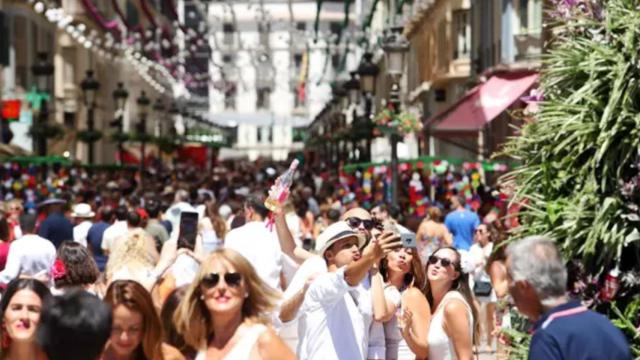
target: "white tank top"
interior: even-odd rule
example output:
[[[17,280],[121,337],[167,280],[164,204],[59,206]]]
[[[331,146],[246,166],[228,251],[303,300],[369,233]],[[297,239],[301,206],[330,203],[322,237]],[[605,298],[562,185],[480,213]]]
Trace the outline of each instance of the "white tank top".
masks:
[[[226,360],[248,360],[255,345],[259,338],[268,328],[262,324],[253,324],[248,327],[242,337],[227,354],[224,358]],[[198,352],[195,360],[206,360],[206,349]]]
[[[470,306],[459,292],[455,291],[449,291],[444,297],[436,310],[433,314],[430,325],[428,334],[429,354],[428,358],[436,360],[453,360],[457,359],[454,347],[452,342],[443,328],[444,316],[444,309],[447,303],[454,299],[458,299],[464,303],[467,311],[469,322],[469,334],[472,339],[473,335],[473,317]]]

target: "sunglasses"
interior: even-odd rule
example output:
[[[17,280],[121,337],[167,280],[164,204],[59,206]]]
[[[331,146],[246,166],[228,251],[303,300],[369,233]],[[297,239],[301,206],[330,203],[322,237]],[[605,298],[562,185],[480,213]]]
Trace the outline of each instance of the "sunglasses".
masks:
[[[366,220],[355,217],[350,217],[346,219],[346,220],[349,226],[353,228],[358,228],[362,223],[364,227],[364,228],[368,230],[370,230],[374,227],[375,223],[373,220],[369,219]]]
[[[238,287],[242,280],[242,275],[236,272],[224,273],[226,274],[222,275],[218,273],[210,273],[206,275],[202,278],[201,283],[205,288],[212,288],[218,285],[219,281],[220,283],[221,276],[226,284],[231,287]]]
[[[481,229],[476,229],[475,228],[474,233],[485,233],[485,231]]]
[[[433,255],[428,258],[428,264],[432,265],[436,265],[438,262],[444,267],[448,267],[453,265],[454,268],[457,268],[457,263],[454,262],[449,259],[445,258],[441,258],[437,256]]]

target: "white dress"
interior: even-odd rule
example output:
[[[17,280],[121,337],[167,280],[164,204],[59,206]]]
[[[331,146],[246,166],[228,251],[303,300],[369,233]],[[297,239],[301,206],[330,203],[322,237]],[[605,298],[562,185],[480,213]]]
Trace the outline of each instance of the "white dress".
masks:
[[[259,338],[267,329],[266,325],[258,324],[254,324],[245,330],[242,338],[237,342],[224,358],[226,360],[248,360],[255,345]],[[206,349],[198,352],[195,360],[206,360]]]
[[[429,354],[428,358],[431,360],[453,360],[457,359],[454,347],[452,342],[443,328],[444,322],[444,309],[447,303],[454,299],[460,300],[465,304],[469,321],[469,336],[473,339],[473,317],[471,309],[469,305],[458,291],[449,291],[444,297],[435,312],[433,313],[429,329],[428,336]]]

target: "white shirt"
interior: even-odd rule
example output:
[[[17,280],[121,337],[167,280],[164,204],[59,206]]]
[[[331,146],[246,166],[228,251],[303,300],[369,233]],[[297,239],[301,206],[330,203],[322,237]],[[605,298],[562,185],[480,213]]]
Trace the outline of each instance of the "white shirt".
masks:
[[[327,273],[326,261],[319,256],[313,256],[304,261],[298,268],[285,291],[284,291],[281,302],[283,302],[295,296],[304,286],[306,282],[312,275]],[[293,351],[296,351],[298,340],[298,315],[300,312],[298,311],[295,317],[290,321],[282,324],[278,334]]]
[[[469,338],[473,340],[473,317],[470,306],[459,292],[455,291],[449,291],[446,294],[432,316],[429,328],[428,335],[429,354],[428,359],[449,360],[453,360],[457,359],[456,353],[452,341],[443,328],[444,322],[444,309],[447,303],[452,300],[455,299],[462,301],[465,305],[467,313],[468,322]]]
[[[396,312],[391,319],[384,324],[386,352],[386,360],[412,360],[416,358],[416,355],[411,351],[401,333],[398,323],[398,315],[400,315],[402,310],[401,301],[401,293],[394,285],[387,285],[384,290],[384,295],[387,301],[389,301],[397,308]]]
[[[473,277],[474,281],[483,281],[490,282],[490,277],[485,269],[488,262],[488,260],[492,253],[493,249],[493,242],[486,243],[488,244],[482,247],[476,242],[470,247],[469,252],[470,259],[473,261],[474,267]]]
[[[87,235],[89,230],[93,224],[90,220],[85,220],[73,228],[73,233],[74,241],[79,243],[85,246],[86,248],[87,244]]]
[[[362,313],[356,303],[351,293],[359,291],[359,287],[350,287],[344,277],[344,266],[335,272],[322,274],[310,285],[300,310],[299,319],[299,341],[297,355],[300,360],[315,359],[329,360],[338,359],[348,359],[353,360],[364,359],[367,353],[367,339],[369,329],[365,325]]]
[[[282,254],[278,238],[274,228],[273,232],[267,228],[265,222],[257,221],[251,221],[240,227],[232,230],[225,236],[225,247],[237,251],[242,255],[252,264],[258,275],[266,283],[274,289],[280,289],[280,276],[283,264]]]
[[[127,234],[128,228],[127,221],[123,220],[116,220],[116,222],[108,227],[105,231],[103,235],[103,239],[100,247],[104,250],[111,252],[113,251],[113,247],[117,239]]]
[[[35,234],[27,234],[13,242],[10,246],[6,265],[5,269],[0,273],[0,283],[6,284],[20,275],[37,277],[46,276],[48,277],[56,258],[56,250],[52,242]]]

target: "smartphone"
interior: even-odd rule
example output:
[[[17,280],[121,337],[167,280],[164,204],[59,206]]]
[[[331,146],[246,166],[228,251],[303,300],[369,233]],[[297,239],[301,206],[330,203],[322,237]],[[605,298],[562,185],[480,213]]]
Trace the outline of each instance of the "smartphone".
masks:
[[[417,236],[413,233],[402,233],[401,236],[402,243],[404,248],[417,248],[416,237]]]
[[[194,250],[197,235],[198,217],[198,212],[187,212],[183,211],[180,216],[179,231],[177,246],[178,249],[183,248]]]

